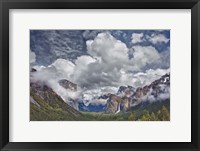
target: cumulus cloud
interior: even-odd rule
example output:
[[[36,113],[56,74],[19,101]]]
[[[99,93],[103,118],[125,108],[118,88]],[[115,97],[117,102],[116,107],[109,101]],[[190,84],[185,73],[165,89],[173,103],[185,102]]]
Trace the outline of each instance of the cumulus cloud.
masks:
[[[163,34],[152,34],[149,36],[150,35],[146,35],[146,39],[152,43],[154,44],[161,43],[168,43],[169,41],[169,39]]]
[[[75,81],[78,81],[82,85],[86,87],[93,87],[114,86],[118,86],[124,83],[124,81],[130,73],[131,75],[136,72],[141,71],[143,67],[144,67],[148,64],[156,63],[160,63],[160,55],[154,47],[150,46],[133,46],[132,51],[133,58],[130,59],[128,55],[130,53],[129,50],[124,43],[116,39],[108,33],[102,33],[97,35],[96,39],[87,41],[88,52],[92,57],[96,59],[96,60],[89,64],[85,68],[84,73],[82,69],[79,76],[77,73],[76,77],[77,77]]]
[[[142,33],[133,33],[131,39],[132,37],[132,43],[134,44],[143,42],[143,40],[144,34]]]
[[[57,75],[58,73],[60,77],[62,76],[64,78],[68,78],[66,79],[72,80],[72,77],[71,77],[74,72],[75,64],[74,64],[70,61],[63,59],[58,59],[50,65],[49,68],[54,67],[56,68]]]
[[[89,100],[85,104],[89,103],[98,104],[104,104],[106,100],[98,99],[99,96],[109,93],[116,93],[119,87],[123,85],[130,85],[134,87],[143,86],[150,83],[159,78],[168,71],[164,69],[148,70],[144,70],[145,66],[153,64],[160,64],[162,60],[161,56],[155,48],[151,46],[133,46],[132,48],[128,48],[125,43],[115,38],[108,32],[99,33],[93,40],[86,41],[88,55],[84,55],[79,57],[73,62],[63,59],[58,59],[53,63],[47,67],[42,67],[36,72],[31,74],[35,75],[31,77],[37,79],[44,81],[58,94],[67,102],[69,103],[69,98],[75,99],[79,98],[83,98],[85,100]],[[76,92],[69,91],[60,86],[57,82],[62,79],[66,79],[78,85],[79,87],[78,91]],[[132,53],[133,58],[129,58],[130,53]],[[141,34],[140,37],[144,37]]]
[[[158,52],[154,47],[150,46],[134,46],[132,47],[133,53],[133,58],[130,60],[134,63],[130,65],[133,65],[135,71],[139,71],[148,64],[159,63],[161,62],[161,58],[159,53]]]
[[[112,62],[111,63],[115,62],[119,59],[121,61],[126,61],[128,57],[128,49],[126,46],[126,44],[114,38],[111,34],[107,33],[101,33],[97,35],[97,36],[94,40],[90,40],[86,42],[88,51],[89,54],[103,62],[108,63]]]

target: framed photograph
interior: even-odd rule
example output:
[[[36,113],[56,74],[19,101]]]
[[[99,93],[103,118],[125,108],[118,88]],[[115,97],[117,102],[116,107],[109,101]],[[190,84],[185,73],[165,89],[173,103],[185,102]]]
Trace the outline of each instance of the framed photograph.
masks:
[[[93,1],[84,0],[80,1],[60,0],[1,0],[0,5],[1,14],[0,21],[0,54],[1,58],[0,68],[1,92],[0,90],[1,150],[85,150],[156,150],[200,150],[200,110],[200,105],[198,92],[199,88],[199,38],[200,34],[199,27],[200,4],[198,0],[177,0],[173,1],[167,0],[158,1],[134,0],[111,0],[105,1],[101,0]]]

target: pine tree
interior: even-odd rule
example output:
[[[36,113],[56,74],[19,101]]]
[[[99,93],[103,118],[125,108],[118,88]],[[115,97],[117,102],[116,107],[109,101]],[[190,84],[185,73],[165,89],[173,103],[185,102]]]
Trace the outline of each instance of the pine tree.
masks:
[[[151,121],[151,117],[148,111],[144,110],[143,114],[140,120],[143,121]]]
[[[129,121],[135,121],[136,119],[135,114],[132,112],[128,118]]]
[[[170,114],[168,110],[165,106],[162,106],[161,110],[160,110],[157,112],[158,116],[158,120],[163,121],[169,121],[170,119]]]
[[[156,115],[155,115],[153,111],[150,116],[151,117],[151,121],[156,121],[157,119]]]

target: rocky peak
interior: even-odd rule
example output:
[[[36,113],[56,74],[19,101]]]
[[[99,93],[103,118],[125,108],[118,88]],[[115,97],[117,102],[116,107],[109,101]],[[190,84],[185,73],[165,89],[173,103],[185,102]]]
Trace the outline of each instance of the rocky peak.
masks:
[[[65,79],[61,79],[63,80],[59,80],[59,82],[58,82],[60,86],[61,86],[66,89],[71,89],[69,90],[76,91],[77,89],[77,85]]]
[[[35,68],[31,68],[31,72],[36,72],[37,70]]]
[[[162,76],[161,77],[161,78],[157,80],[156,80],[149,85],[142,87],[137,88],[137,89],[134,95],[134,98],[138,101],[145,98],[147,100],[150,98],[147,96],[151,96],[151,98],[153,97],[155,99],[159,99],[160,94],[168,93],[170,92],[166,92],[169,90],[170,82],[170,74],[166,74]],[[160,99],[162,99],[161,97]]]
[[[130,97],[132,94],[133,96],[133,94],[135,90],[135,88],[131,86],[126,86],[128,87],[124,86],[120,86],[118,91],[117,94],[118,96],[125,97],[123,96]]]

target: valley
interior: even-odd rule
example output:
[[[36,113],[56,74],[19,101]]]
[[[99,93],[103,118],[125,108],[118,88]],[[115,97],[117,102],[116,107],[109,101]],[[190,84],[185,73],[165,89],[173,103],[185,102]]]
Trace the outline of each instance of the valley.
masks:
[[[33,121],[170,121],[170,103],[169,94],[170,78],[170,74],[165,74],[158,79],[154,81],[150,84],[143,87],[134,88],[130,86],[120,86],[116,94],[111,94],[109,93],[99,97],[96,99],[102,99],[106,100],[106,104],[102,105],[102,104],[91,105],[93,104],[86,105],[82,99],[82,101],[74,100],[69,98],[69,103],[65,102],[54,90],[45,84],[39,81],[31,81],[30,86],[30,120]],[[63,87],[72,91],[77,91],[77,85],[67,80],[60,80],[58,83]],[[76,101],[77,105],[74,105]]]

